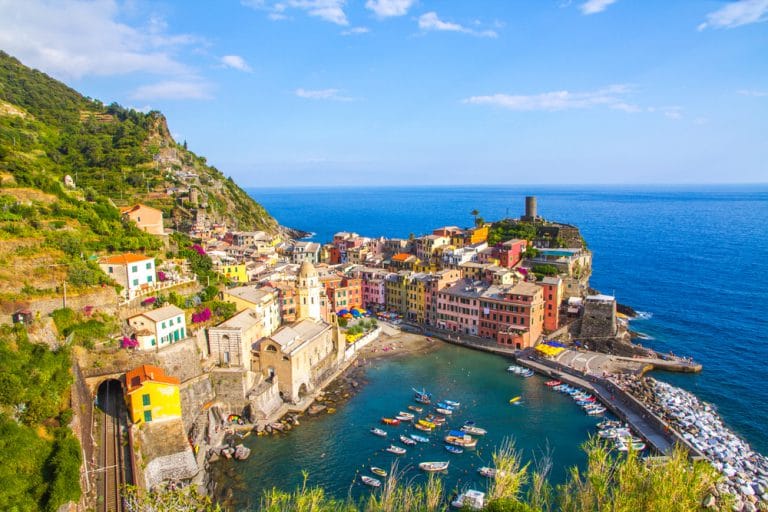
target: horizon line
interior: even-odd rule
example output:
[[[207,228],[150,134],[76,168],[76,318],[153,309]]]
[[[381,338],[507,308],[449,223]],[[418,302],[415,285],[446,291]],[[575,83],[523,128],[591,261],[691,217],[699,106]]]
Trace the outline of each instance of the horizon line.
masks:
[[[651,188],[668,188],[693,187],[702,188],[758,186],[763,187],[768,186],[768,181],[762,182],[719,182],[697,183],[574,183],[552,184],[482,184],[474,183],[452,184],[348,184],[324,185],[270,185],[266,186],[256,185],[239,185],[245,189],[258,189],[262,190],[277,189],[343,189],[364,188],[395,189],[432,188],[467,188],[471,187],[482,188],[496,187],[509,188],[587,188],[591,187],[602,188],[617,188],[621,187],[632,188],[646,187]]]

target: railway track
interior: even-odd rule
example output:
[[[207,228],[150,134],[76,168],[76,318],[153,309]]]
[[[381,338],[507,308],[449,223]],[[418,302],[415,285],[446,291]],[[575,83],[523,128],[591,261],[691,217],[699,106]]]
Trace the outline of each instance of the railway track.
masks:
[[[119,398],[107,388],[101,410],[102,417],[100,458],[101,484],[99,490],[99,510],[105,512],[123,512],[124,508],[120,493],[121,487],[124,483],[124,469],[122,453],[119,416],[120,406]]]

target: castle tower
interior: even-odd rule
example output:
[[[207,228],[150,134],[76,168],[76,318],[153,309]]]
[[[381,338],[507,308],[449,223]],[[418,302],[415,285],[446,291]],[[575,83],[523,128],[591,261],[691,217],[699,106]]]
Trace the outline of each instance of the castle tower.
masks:
[[[308,319],[312,319],[317,321],[321,320],[320,299],[321,288],[319,282],[319,276],[314,266],[310,262],[305,260],[301,265],[298,275],[298,282],[297,291],[298,297],[297,320]]]
[[[538,219],[537,211],[537,202],[535,196],[526,196],[525,201],[525,215],[521,217],[523,221],[527,221],[532,222]]]

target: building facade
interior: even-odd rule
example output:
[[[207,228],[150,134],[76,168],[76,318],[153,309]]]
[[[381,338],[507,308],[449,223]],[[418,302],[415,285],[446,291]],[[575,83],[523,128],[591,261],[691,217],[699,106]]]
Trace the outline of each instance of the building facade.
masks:
[[[146,351],[159,349],[185,339],[187,335],[185,315],[183,310],[174,305],[168,305],[163,307],[138,314],[128,318],[127,322],[134,331],[134,337],[138,343],[138,349]]]
[[[99,266],[107,275],[124,288],[123,295],[129,299],[133,299],[139,290],[151,287],[155,285],[157,281],[155,263],[155,258],[131,253],[122,254],[104,257],[99,260]]]
[[[126,399],[130,417],[133,424],[154,423],[181,418],[181,402],[179,390],[180,380],[174,377],[167,376],[161,368],[149,365],[143,365],[125,374],[126,386]]]

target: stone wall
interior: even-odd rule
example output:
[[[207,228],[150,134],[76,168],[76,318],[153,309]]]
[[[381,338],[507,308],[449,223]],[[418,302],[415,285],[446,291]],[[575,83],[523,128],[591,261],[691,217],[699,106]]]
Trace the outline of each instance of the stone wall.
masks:
[[[68,290],[66,305],[75,311],[82,311],[85,306],[92,306],[94,311],[100,311],[112,315],[117,314],[118,295],[112,287],[103,287],[81,294]],[[31,310],[35,318],[47,316],[55,310],[64,308],[63,295],[50,298],[32,298],[25,300],[4,302],[0,304],[0,312],[4,315],[9,315],[19,309],[24,308]]]
[[[277,376],[269,380],[262,378],[262,381],[248,393],[248,397],[251,411],[250,419],[252,422],[256,420],[263,420],[270,416],[283,405],[283,401],[280,397]]]
[[[199,415],[206,413],[204,405],[214,400],[215,394],[208,374],[203,376],[183,383],[180,388],[180,392],[182,416],[184,423],[184,429],[188,432],[196,421]]]
[[[216,397],[216,402],[229,414],[242,414],[244,409],[248,404],[246,398],[246,394],[250,389],[254,380],[253,374],[249,375],[250,372],[240,369],[215,369],[210,374],[210,378]]]
[[[579,336],[583,338],[611,338],[617,335],[616,306],[616,301],[593,301],[588,299],[584,301],[584,309],[581,322],[581,327]]]

